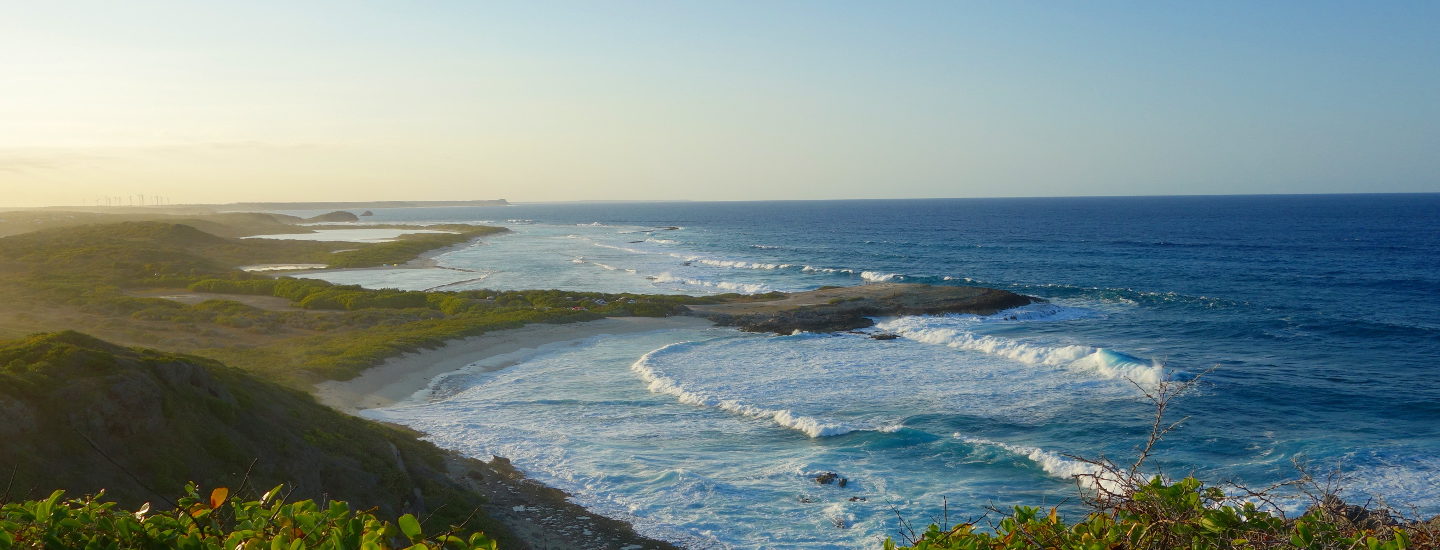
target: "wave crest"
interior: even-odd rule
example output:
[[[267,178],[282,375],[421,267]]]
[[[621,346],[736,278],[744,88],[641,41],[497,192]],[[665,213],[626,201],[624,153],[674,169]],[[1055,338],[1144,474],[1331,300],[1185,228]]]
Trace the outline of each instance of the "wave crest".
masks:
[[[724,281],[715,282],[677,276],[668,272],[654,276],[653,281],[664,283],[668,282],[712,288],[747,294],[756,294],[769,291],[769,287],[761,283],[739,283]]]
[[[748,417],[772,421],[778,425],[801,432],[812,438],[840,435],[870,429],[837,423],[829,423],[785,409],[768,409],[747,404],[734,400],[689,390],[673,379],[655,370],[650,364],[653,357],[670,352],[682,350],[697,344],[699,342],[682,342],[665,346],[646,353],[629,367],[647,384],[648,391],[674,396],[681,403],[718,409]],[[877,429],[882,431],[891,428],[887,426]]]
[[[1152,386],[1165,380],[1164,366],[1154,360],[1146,360],[1111,349],[1081,345],[1050,346],[1028,343],[996,336],[979,334],[961,329],[927,325],[925,317],[903,317],[877,324],[877,328],[919,342],[994,355],[1029,365],[1059,367],[1096,374],[1107,379],[1128,379],[1140,384]]]

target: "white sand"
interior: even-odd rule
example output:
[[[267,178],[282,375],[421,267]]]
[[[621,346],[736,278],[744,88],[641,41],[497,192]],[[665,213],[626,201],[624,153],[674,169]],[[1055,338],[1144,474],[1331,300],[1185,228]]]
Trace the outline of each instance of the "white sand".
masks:
[[[713,325],[710,321],[694,317],[679,316],[663,318],[639,317],[622,317],[570,324],[534,324],[515,329],[498,331],[452,341],[441,348],[402,355],[388,360],[348,381],[328,381],[315,385],[315,396],[319,401],[340,411],[352,414],[364,409],[388,406],[403,400],[426,388],[435,377],[459,370],[471,364],[492,356],[536,348],[548,344],[583,339],[599,335],[632,333],[675,328],[705,327]]]

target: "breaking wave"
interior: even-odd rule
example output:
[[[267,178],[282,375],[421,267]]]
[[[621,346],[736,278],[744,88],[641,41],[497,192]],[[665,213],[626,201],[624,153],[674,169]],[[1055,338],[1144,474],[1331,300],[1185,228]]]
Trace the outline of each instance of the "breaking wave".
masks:
[[[668,272],[654,276],[652,280],[662,283],[679,283],[694,286],[706,287],[747,294],[755,294],[767,292],[771,289],[767,285],[760,283],[739,283],[724,281],[716,282],[678,276]]]
[[[1107,379],[1128,379],[1140,384],[1154,386],[1165,379],[1164,366],[1155,361],[1143,359],[1111,349],[1081,345],[1047,346],[992,335],[978,334],[963,328],[939,324],[929,317],[913,316],[884,321],[877,324],[877,329],[919,342],[946,346],[956,349],[978,352],[1001,357],[1029,365],[1057,367],[1094,374]],[[1019,315],[1035,315],[1034,319],[1053,319],[1059,316],[1072,314],[1064,308],[1048,313],[1016,312],[1014,320],[1020,320]]]
[[[860,273],[862,279],[868,282],[889,282],[899,280],[904,278],[903,275],[895,273],[885,273],[870,271],[864,271]]]
[[[1102,474],[1103,469],[1096,465],[1036,447],[1012,444],[968,436],[960,433],[955,433],[951,436],[971,445],[996,447],[1025,458],[1035,464],[1052,477],[1069,480],[1078,479],[1084,486],[1094,488],[1098,486],[1113,490],[1120,487],[1119,480],[1110,478]]]
[[[682,342],[664,346],[646,353],[629,367],[647,384],[648,391],[674,396],[681,403],[718,409],[748,417],[771,421],[780,426],[801,432],[812,438],[841,435],[857,431],[873,431],[892,432],[898,430],[900,426],[890,425],[878,427],[862,427],[838,423],[829,423],[816,418],[795,413],[787,409],[768,409],[747,404],[740,401],[688,390],[675,380],[655,370],[651,364],[651,359],[658,355],[694,346],[698,342]]]

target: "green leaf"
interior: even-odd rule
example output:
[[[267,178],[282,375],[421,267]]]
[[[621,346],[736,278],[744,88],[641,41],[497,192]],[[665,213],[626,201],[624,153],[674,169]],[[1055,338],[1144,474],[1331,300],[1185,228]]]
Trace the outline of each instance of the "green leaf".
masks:
[[[417,519],[412,514],[406,514],[397,519],[398,525],[403,533],[413,542],[419,542],[422,538],[422,532],[421,527]]]

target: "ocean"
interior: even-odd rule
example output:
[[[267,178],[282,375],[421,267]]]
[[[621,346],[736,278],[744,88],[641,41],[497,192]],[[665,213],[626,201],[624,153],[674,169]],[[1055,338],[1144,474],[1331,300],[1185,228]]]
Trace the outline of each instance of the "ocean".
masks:
[[[503,455],[535,479],[563,489],[594,511],[630,521],[643,533],[694,548],[875,548],[881,539],[934,522],[990,518],[1014,505],[1056,506],[1072,517],[1084,511],[1071,474],[1088,471],[1074,456],[1129,460],[1150,429],[1153,411],[1141,392],[1159,381],[1201,378],[1196,390],[1172,403],[1170,419],[1189,418],[1160,444],[1146,471],[1261,486],[1296,478],[1296,461],[1321,474],[1339,472],[1349,501],[1382,501],[1424,517],[1440,511],[1440,195],[1366,195],[523,204],[508,207],[380,209],[364,223],[473,222],[508,226],[515,231],[439,256],[440,265],[468,270],[356,270],[313,275],[330,281],[410,289],[536,288],[685,294],[788,291],[885,281],[994,287],[1043,298],[1045,302],[991,316],[954,315],[879,319],[876,329],[900,336],[880,341],[861,334],[750,334],[727,328],[670,330],[561,343],[489,360],[505,369],[457,371],[407,402],[363,414],[424,430],[435,443],[475,456]],[[813,481],[821,472],[836,472],[850,481],[845,488]],[[1284,497],[1281,506],[1300,507],[1304,500]]]

